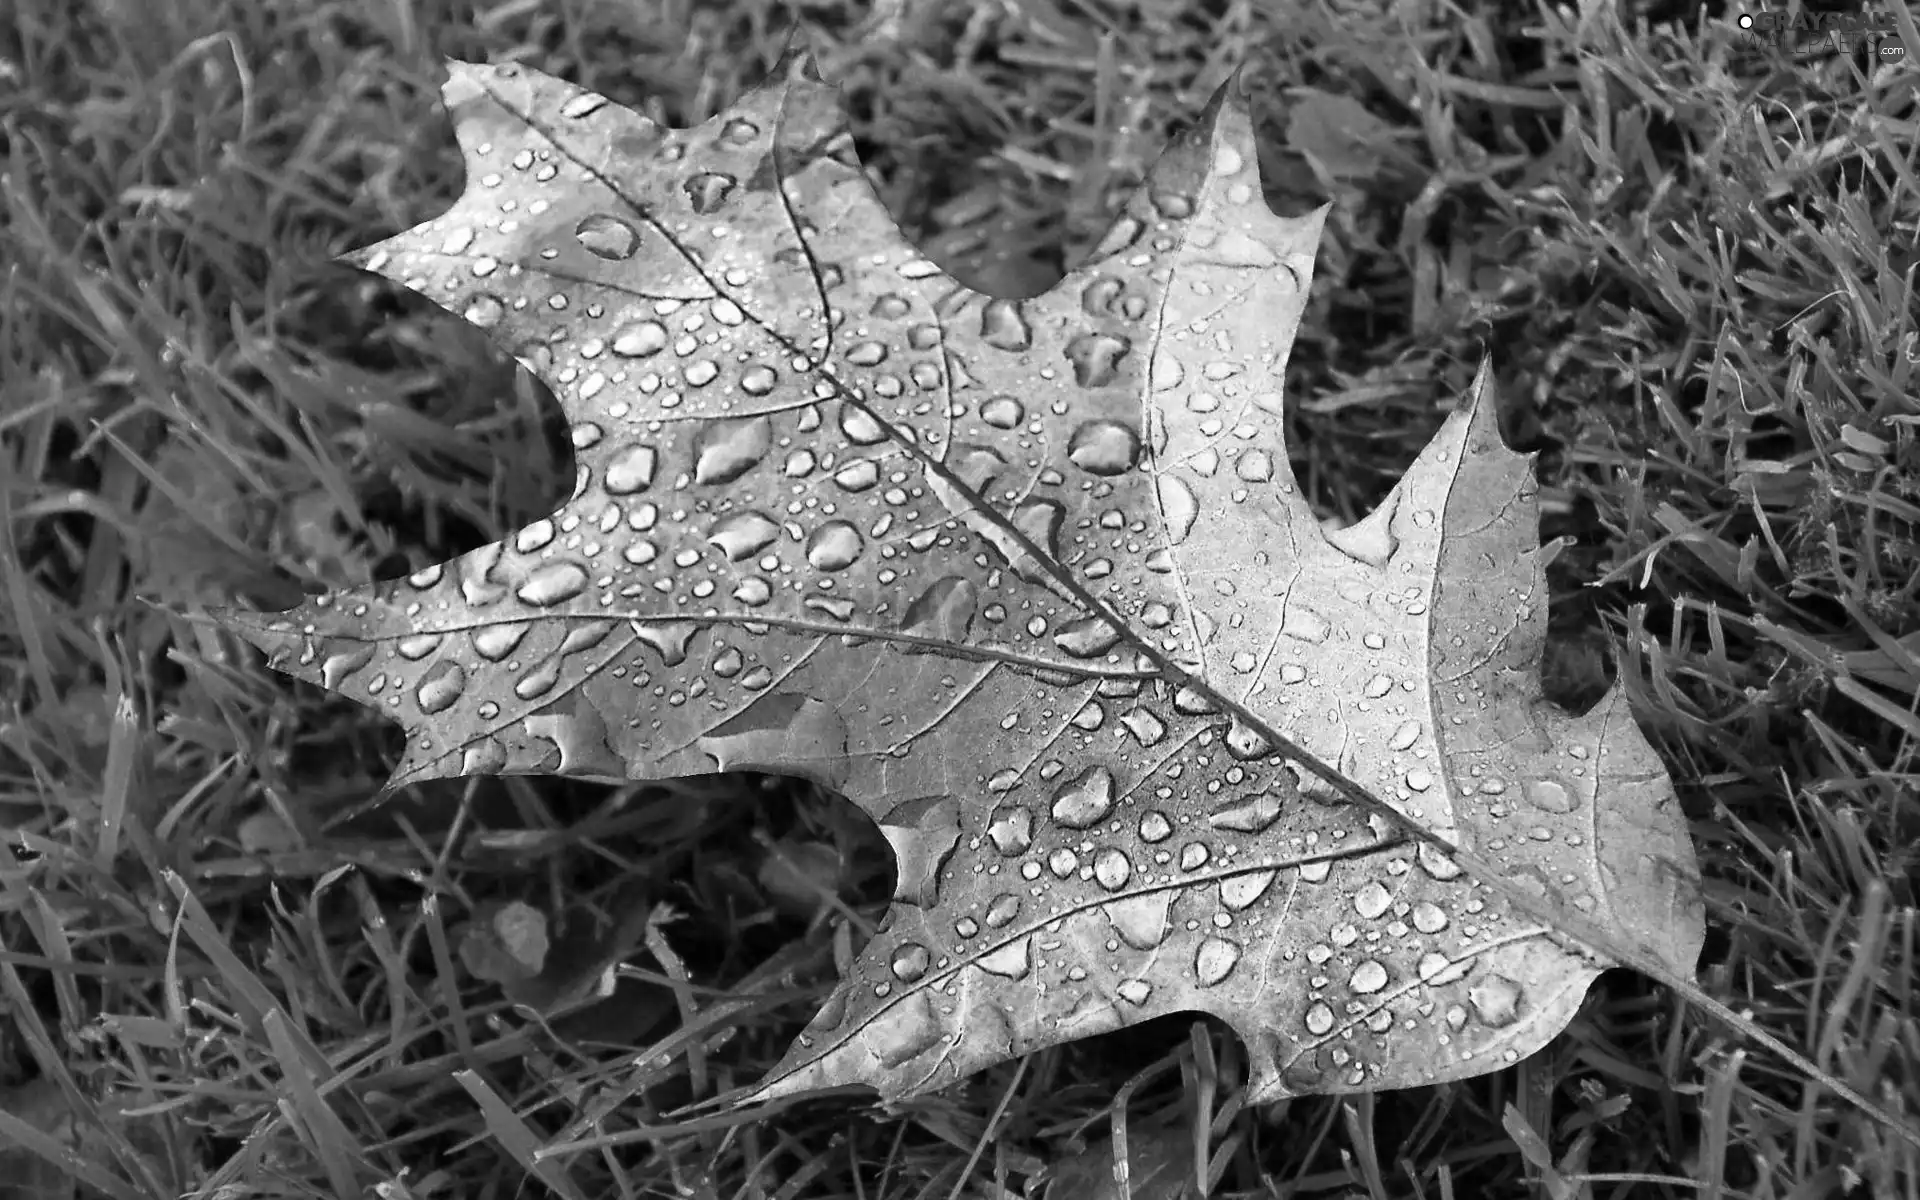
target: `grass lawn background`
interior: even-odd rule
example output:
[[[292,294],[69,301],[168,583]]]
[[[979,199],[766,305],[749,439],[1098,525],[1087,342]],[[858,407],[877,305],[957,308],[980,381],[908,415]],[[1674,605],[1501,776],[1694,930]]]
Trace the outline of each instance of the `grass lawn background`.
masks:
[[[1562,1039],[1512,1070],[1436,1088],[1245,1107],[1240,1047],[1218,1025],[1178,1017],[1033,1055],[889,1115],[848,1094],[761,1114],[674,1119],[667,1112],[759,1076],[799,1029],[892,890],[884,841],[855,810],[794,781],[736,775],[615,789],[544,778],[437,781],[370,811],[399,733],[362,706],[285,680],[193,611],[408,573],[497,538],[557,507],[573,478],[558,405],[476,328],[332,257],[439,214],[464,183],[433,56],[525,61],[676,126],[706,120],[766,74],[796,18],[846,99],[863,158],[901,225],[962,278],[990,290],[1033,291],[1089,247],[1168,137],[1242,61],[1252,70],[1268,199],[1284,212],[1335,201],[1287,384],[1295,468],[1323,515],[1350,522],[1383,496],[1491,351],[1513,446],[1541,452],[1543,535],[1576,539],[1555,568],[1550,692],[1582,708],[1618,673],[1676,781],[1708,879],[1703,986],[1892,1111],[1920,1113],[1915,847],[1920,841],[1920,327],[1914,322],[1920,212],[1920,72],[1860,48],[1754,49],[1691,5],[1034,0],[946,5],[432,0],[13,0],[0,60],[0,1012],[0,1196],[414,1196],[961,1197],[1114,1195],[1110,1135],[1124,1124],[1136,1196],[1170,1196],[1202,1152],[1214,1196],[1910,1196],[1920,1184],[1913,1148],[1632,974],[1608,974]],[[561,1005],[613,961],[628,963],[610,1003]]]

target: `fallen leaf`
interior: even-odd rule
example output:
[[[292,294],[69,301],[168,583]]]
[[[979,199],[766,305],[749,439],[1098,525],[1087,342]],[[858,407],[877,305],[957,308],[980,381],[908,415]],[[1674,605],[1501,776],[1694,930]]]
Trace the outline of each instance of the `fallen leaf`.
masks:
[[[1057,1163],[1049,1174],[1046,1200],[1188,1200],[1195,1194],[1193,1186],[1194,1143],[1191,1129],[1165,1124],[1128,1129],[1126,1160],[1128,1182],[1123,1188],[1116,1175],[1118,1154],[1115,1142],[1108,1138],[1091,1143],[1084,1150]]]
[[[458,955],[475,977],[504,985],[532,980],[540,974],[549,948],[546,917],[540,910],[522,901],[515,900],[483,906],[463,928],[458,943]]]
[[[1313,157],[1335,180],[1346,181],[1371,178],[1390,165],[1403,169],[1412,167],[1412,160],[1397,144],[1404,134],[1352,98],[1302,86],[1288,91],[1292,102],[1287,125],[1287,144]]]
[[[845,875],[845,864],[839,851],[832,846],[818,841],[783,838],[770,844],[757,872],[758,881],[782,912],[804,919],[811,918],[837,893]]]
[[[859,168],[835,98],[802,58],[710,123],[674,131],[534,69],[454,63],[444,93],[469,165],[467,190],[445,215],[352,256],[486,329],[552,386],[571,422],[578,483],[563,508],[502,541],[401,580],[321,596],[283,614],[221,613],[281,670],[374,705],[406,725],[406,749],[388,787],[465,774],[549,773],[614,782],[752,769],[803,777],[840,792],[877,822],[899,861],[893,907],[819,1014],[750,1099],[863,1082],[895,1102],[1030,1051],[1182,1010],[1220,1016],[1249,1046],[1248,1101],[1434,1083],[1502,1068],[1560,1032],[1601,969],[1625,961],[1690,979],[1704,932],[1696,866],[1671,783],[1615,688],[1580,717],[1544,702],[1537,677],[1548,604],[1532,462],[1501,443],[1487,369],[1377,511],[1343,530],[1322,530],[1289,468],[1280,391],[1326,210],[1284,219],[1266,207],[1245,103],[1230,87],[1167,152],[1092,256],[1044,295],[1018,300],[970,292],[904,240]]]
[[[248,815],[237,825],[236,836],[243,852],[258,855],[275,854],[302,849],[303,843],[300,833],[272,808],[262,808]]]

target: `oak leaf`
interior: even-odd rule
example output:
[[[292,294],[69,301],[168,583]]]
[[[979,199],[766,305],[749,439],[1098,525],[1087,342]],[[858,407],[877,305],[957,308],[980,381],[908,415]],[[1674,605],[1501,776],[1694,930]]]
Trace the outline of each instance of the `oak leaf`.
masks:
[[[506,539],[410,577],[319,597],[286,614],[223,612],[280,670],[354,697],[405,724],[407,749],[388,786],[471,773],[546,773],[619,781],[756,769],[810,778],[844,795],[878,822],[899,859],[895,900],[879,931],[756,1097],[864,1082],[891,1100],[931,1090],[1028,1051],[1181,1010],[1221,1017],[1250,1048],[1250,1099],[1416,1085],[1482,1073],[1534,1052],[1564,1026],[1600,969],[1634,959],[1690,979],[1703,934],[1695,862],[1670,782],[1616,689],[1580,717],[1544,702],[1537,682],[1547,602],[1532,462],[1501,443],[1486,369],[1379,509],[1348,530],[1324,532],[1293,478],[1283,438],[1281,387],[1325,213],[1279,218],[1264,203],[1249,115],[1231,84],[1172,146],[1090,258],[1044,295],[1015,300],[970,292],[908,244],[858,168],[834,93],[798,55],[766,86],[699,128],[674,131],[531,68],[452,63],[444,92],[469,168],[466,191],[446,214],[351,257],[487,329],[551,386],[571,421],[578,485],[561,510]]]

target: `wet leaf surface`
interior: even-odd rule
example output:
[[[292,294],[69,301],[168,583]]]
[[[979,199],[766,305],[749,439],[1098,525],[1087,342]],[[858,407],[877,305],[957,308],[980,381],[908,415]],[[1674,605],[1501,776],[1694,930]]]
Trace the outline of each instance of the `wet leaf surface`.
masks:
[[[879,931],[757,1097],[865,1082],[890,1100],[926,1092],[1024,1052],[1182,1010],[1214,1013],[1248,1043],[1251,1099],[1409,1086],[1491,1071],[1536,1050],[1562,1028],[1607,959],[1514,901],[1541,896],[1621,944],[1690,976],[1703,934],[1694,858],[1669,779],[1615,689],[1578,717],[1540,697],[1547,592],[1531,461],[1502,444],[1486,371],[1379,509],[1352,528],[1324,533],[1292,477],[1279,388],[1306,297],[1324,211],[1289,220],[1266,208],[1248,114],[1229,89],[1167,153],[1092,257],[1045,294],[1013,300],[969,291],[905,241],[857,167],[834,94],[797,59],[772,83],[702,127],[673,131],[530,68],[453,63],[445,92],[469,166],[467,191],[445,215],[352,257],[479,324],[549,383],[571,422],[578,486],[563,508],[506,539],[405,579],[321,596],[288,613],[222,613],[282,670],[371,704],[407,727],[407,748],[389,786],[473,773],[552,773],[605,781],[754,769],[812,778],[872,816],[899,858],[895,901]],[[1303,746],[1381,802],[1370,811],[1289,760],[1275,735]],[[1497,867],[1499,887],[1459,866],[1440,843]]]

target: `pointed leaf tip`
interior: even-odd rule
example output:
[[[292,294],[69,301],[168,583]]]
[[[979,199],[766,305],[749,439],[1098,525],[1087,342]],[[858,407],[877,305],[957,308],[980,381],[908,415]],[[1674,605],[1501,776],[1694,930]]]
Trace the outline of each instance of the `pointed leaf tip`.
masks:
[[[806,82],[826,82],[817,57],[805,32],[796,25],[788,34],[780,56],[770,76],[769,80],[784,80]]]
[[[442,61],[448,75],[441,85],[442,104],[451,112],[466,102],[484,93],[485,89],[482,82],[482,65],[448,57]]]
[[[1492,370],[1490,356],[1484,356],[1462,404],[1467,414],[1467,428],[1463,439],[1467,452],[1495,452],[1518,456],[1531,462],[1535,456],[1531,454],[1523,455],[1509,446],[1500,427],[1499,394],[1497,382]]]
[[[1231,99],[1244,105],[1250,102],[1254,75],[1250,63],[1243,61],[1234,68],[1225,85]]]

